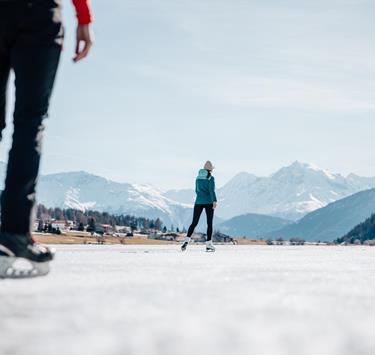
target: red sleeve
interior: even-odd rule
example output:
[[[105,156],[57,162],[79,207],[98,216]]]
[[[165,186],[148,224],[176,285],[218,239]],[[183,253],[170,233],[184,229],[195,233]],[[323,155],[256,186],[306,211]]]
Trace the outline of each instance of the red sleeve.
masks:
[[[88,24],[92,22],[93,18],[92,19],[92,14],[89,3],[89,0],[72,0],[75,7],[79,24]]]

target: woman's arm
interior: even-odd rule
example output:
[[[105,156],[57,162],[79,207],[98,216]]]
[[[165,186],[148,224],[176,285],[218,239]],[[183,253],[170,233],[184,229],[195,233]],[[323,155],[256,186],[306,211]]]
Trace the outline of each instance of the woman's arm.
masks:
[[[217,199],[215,191],[215,180],[213,176],[212,176],[209,181],[209,190],[210,196],[213,202],[214,206],[214,208],[216,207]]]
[[[91,29],[90,24],[93,20],[92,14],[89,3],[89,0],[72,0],[74,5],[76,9],[78,24],[76,32],[76,44],[75,55],[73,59],[74,62],[78,62],[87,56],[92,46],[93,42],[93,35]],[[80,44],[83,43],[83,46]]]

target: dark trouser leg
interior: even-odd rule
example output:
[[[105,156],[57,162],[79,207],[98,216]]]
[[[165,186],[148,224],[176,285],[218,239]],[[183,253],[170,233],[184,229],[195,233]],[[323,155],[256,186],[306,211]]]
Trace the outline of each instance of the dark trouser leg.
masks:
[[[209,241],[212,239],[213,227],[213,222],[214,212],[213,205],[211,204],[207,205],[205,205],[205,209],[207,220],[207,241]]]
[[[7,44],[7,32],[5,28],[4,24],[0,24],[0,142],[2,137],[2,132],[5,127],[6,123],[6,102],[7,86],[10,70],[10,50]],[[0,21],[2,21],[2,18],[0,18]]]
[[[46,117],[51,93],[60,56],[62,40],[62,26],[59,15],[60,9],[55,2],[41,2],[31,0],[27,2],[11,2],[9,6],[2,7],[2,23],[4,27],[4,32],[8,32],[7,46],[10,54],[10,65],[15,73],[16,99],[14,115],[14,129],[12,146],[9,155],[5,189],[1,197],[1,231],[6,233],[27,235],[31,234],[33,210],[35,205],[35,190],[39,167],[43,126],[42,121]],[[5,21],[9,16],[9,22]]]
[[[7,53],[0,50],[0,142],[2,137],[2,132],[5,127],[6,123],[6,92],[7,86],[10,70],[10,61],[8,56]]]
[[[194,231],[199,222],[200,216],[203,210],[204,206],[205,205],[200,205],[196,204],[194,207],[193,220],[188,230],[187,237],[191,237]]]
[[[17,47],[13,49],[11,57],[11,64],[14,69],[16,78],[16,100],[14,116],[14,130],[12,147],[9,154],[8,165],[5,187],[1,200],[2,211],[1,220],[1,231],[16,234],[31,234],[32,217],[35,204],[35,192],[40,160],[43,125],[42,121],[46,117],[61,50],[58,45],[47,47]]]

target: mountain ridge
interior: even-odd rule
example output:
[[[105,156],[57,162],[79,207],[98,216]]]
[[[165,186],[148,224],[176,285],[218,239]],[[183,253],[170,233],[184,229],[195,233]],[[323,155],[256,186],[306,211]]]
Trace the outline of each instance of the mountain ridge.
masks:
[[[362,177],[352,173],[345,177],[339,174],[335,174],[311,164],[296,161],[290,165],[282,168],[267,177],[258,177],[253,174],[245,172],[238,173],[223,186],[217,189],[217,193],[219,201],[215,215],[218,221],[228,219],[246,214],[253,214],[273,216],[296,221],[311,212],[362,190],[375,187],[375,178],[369,177]],[[71,207],[81,209],[96,209],[113,213],[122,213],[153,218],[161,218],[166,225],[172,224],[181,228],[188,226],[191,221],[195,193],[193,189],[171,190],[163,191],[149,184],[134,184],[117,182],[82,170],[78,171],[49,174],[40,176],[38,188],[38,201],[49,207]],[[0,176],[2,185],[5,172],[5,163],[0,163]]]
[[[281,229],[266,234],[265,236],[273,239],[280,238],[288,239],[294,237],[302,238],[308,241],[327,241],[331,242],[347,233],[357,225],[371,216],[375,211],[375,188],[371,189],[365,190],[334,202],[322,208],[308,214],[295,224],[287,226]]]
[[[234,217],[217,225],[215,228],[219,231],[234,237],[244,237],[249,238],[258,239],[264,236],[264,234],[277,230],[278,230],[287,225],[293,224],[293,221],[287,220],[277,217],[248,213],[250,214],[246,214]]]
[[[324,207],[330,203],[351,195],[362,190],[375,187],[375,178],[368,178],[350,174],[346,177],[340,174],[334,174],[313,164],[296,161],[290,165],[282,168],[267,177],[256,177],[251,174],[246,175],[242,174],[240,178],[234,177],[228,183],[218,190],[219,201],[221,206],[220,216],[226,219],[246,213],[255,213],[265,215],[270,215],[288,219],[297,220],[312,211]]]

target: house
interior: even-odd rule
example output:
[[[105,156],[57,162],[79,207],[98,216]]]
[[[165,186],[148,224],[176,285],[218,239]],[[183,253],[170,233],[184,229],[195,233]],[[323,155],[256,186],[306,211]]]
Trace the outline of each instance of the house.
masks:
[[[220,243],[231,243],[235,244],[235,240],[231,237],[222,233],[218,232],[215,232],[212,237],[213,241],[213,242]]]
[[[52,228],[57,229],[55,230],[59,229],[61,231],[65,230],[69,230],[70,228],[70,223],[69,225],[68,221],[62,220],[54,220],[50,222],[52,223],[51,224]]]
[[[178,236],[178,234],[176,233],[171,232],[169,233],[159,233],[153,232],[147,237],[150,239],[160,240],[171,241],[176,241],[176,239]]]
[[[108,224],[99,224],[101,225],[97,226],[97,231],[98,231],[102,232],[106,234],[115,233],[116,231],[112,225]]]
[[[131,227],[127,226],[116,226],[116,231],[119,233],[123,233],[128,234],[126,233],[131,233],[132,231]]]
[[[39,227],[39,220],[35,220],[35,222],[33,224],[33,231],[38,231]]]

